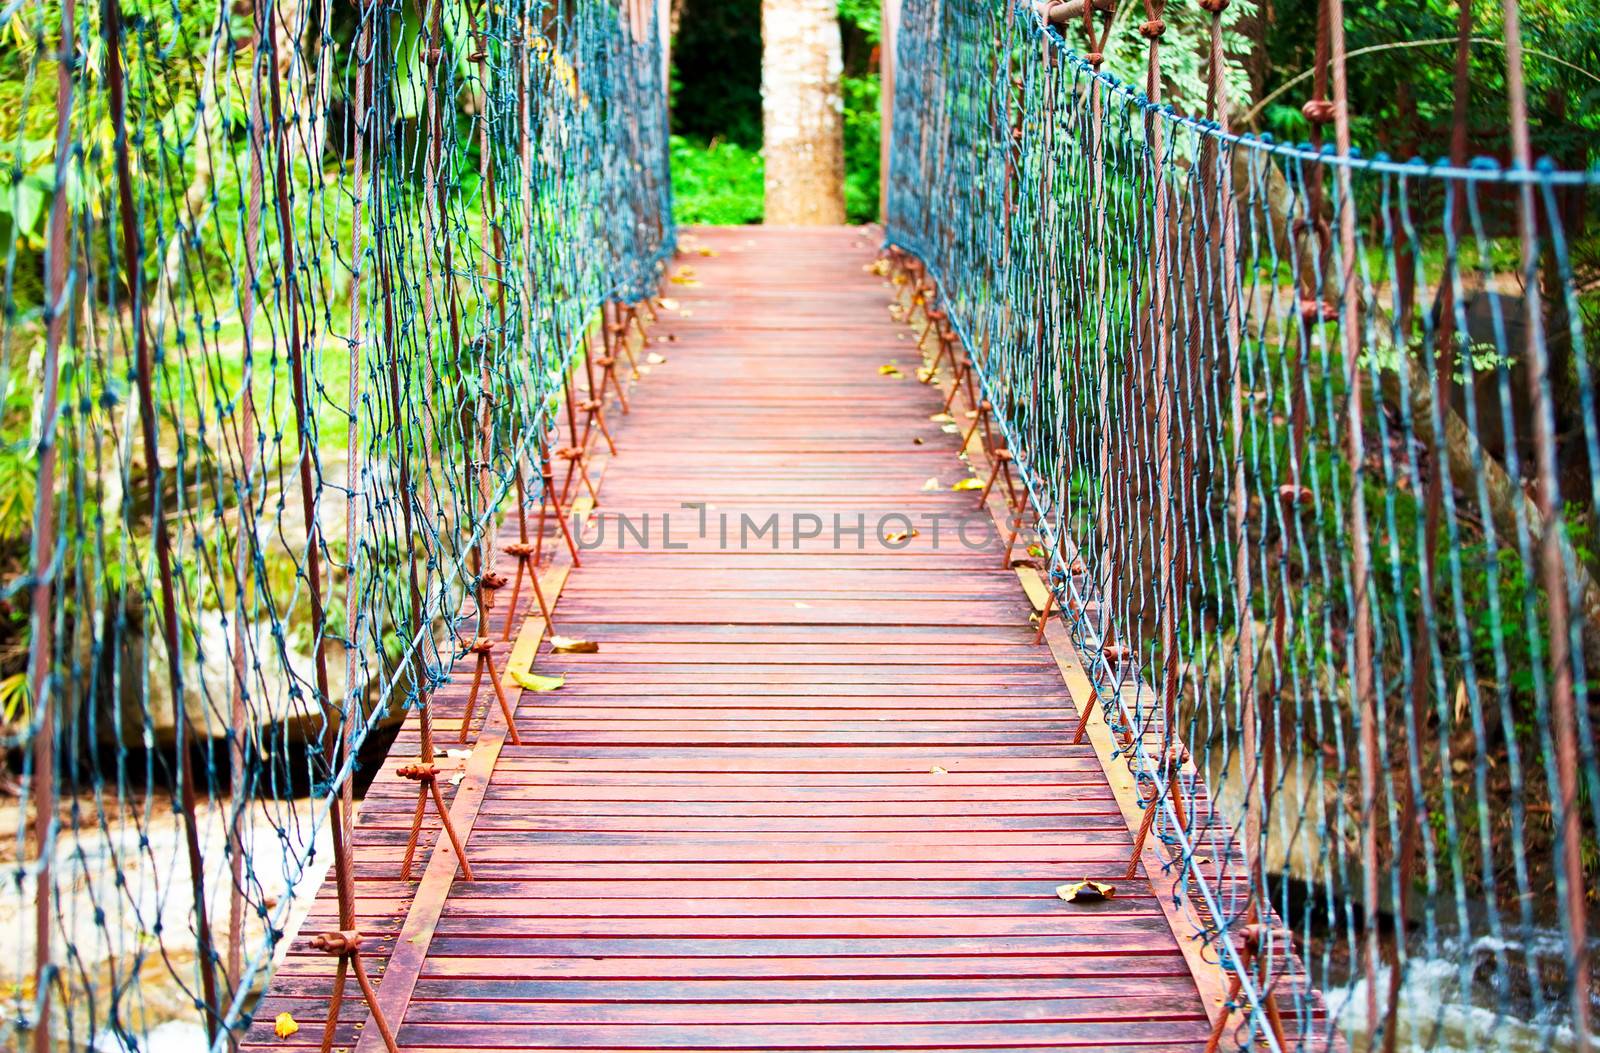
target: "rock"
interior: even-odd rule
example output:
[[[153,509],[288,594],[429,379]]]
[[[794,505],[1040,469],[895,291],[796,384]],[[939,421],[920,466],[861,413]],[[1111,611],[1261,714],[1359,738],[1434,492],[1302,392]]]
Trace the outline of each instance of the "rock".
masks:
[[[320,732],[322,717],[315,695],[315,657],[276,640],[270,623],[254,622],[246,637],[246,687],[244,705],[247,722],[253,727],[284,725],[292,741],[298,741],[308,732]],[[190,644],[182,673],[185,708],[197,739],[225,738],[230,727],[235,676],[233,663],[234,637],[230,613],[210,609],[197,612],[194,627],[197,640]],[[125,664],[121,744],[169,747],[176,741],[177,727],[166,648],[163,641],[143,640],[147,671],[143,685],[130,672],[139,666]],[[340,701],[345,695],[344,647],[339,641],[330,641],[326,644],[330,695]]]

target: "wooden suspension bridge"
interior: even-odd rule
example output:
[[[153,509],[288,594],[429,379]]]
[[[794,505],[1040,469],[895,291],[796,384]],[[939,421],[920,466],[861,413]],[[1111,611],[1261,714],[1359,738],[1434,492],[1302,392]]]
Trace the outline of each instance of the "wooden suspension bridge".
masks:
[[[19,110],[0,350],[12,519],[0,623],[0,705],[13,824],[4,1036],[37,1052],[147,1048],[176,1034],[214,1051],[613,1050],[1315,1050],[1364,1034],[1364,1048],[1590,1048],[1594,1002],[1600,587],[1592,207],[1600,170],[1534,157],[1570,123],[1553,81],[1525,47],[1517,0],[1490,19],[1458,3],[1448,162],[1359,155],[1353,136],[1396,108],[1351,80],[1341,0],[1318,0],[1311,68],[1235,115],[1226,62],[1239,8],[1207,0],[1208,48],[1144,0],[1141,91],[1128,7],[1102,0],[971,5],[885,0],[880,39],[882,228],[674,229],[665,0],[386,9],[302,4],[163,20],[121,6],[29,1],[17,9]],[[1307,77],[1306,144],[1235,134]],[[1170,56],[1206,52],[1204,100],[1178,98]],[[1467,120],[1504,87],[1504,142]]]
[[[1091,688],[1062,626],[1030,619],[1045,597],[1034,571],[1009,560],[1004,475],[982,492],[962,479],[985,479],[981,419],[956,395],[918,381],[917,333],[901,318],[871,230],[751,228],[689,232],[648,335],[626,417],[613,405],[607,422],[619,454],[599,440],[587,470],[601,497],[574,503],[594,548],[574,555],[547,521],[540,578],[555,634],[524,585],[514,610],[502,587],[485,634],[505,707],[465,662],[431,700],[437,786],[472,876],[428,808],[409,879],[401,873],[420,791],[401,771],[420,748],[415,714],[361,803],[353,836],[355,913],[376,1016],[351,973],[334,999],[337,914],[331,877],[288,950],[241,1046],[249,1051],[319,1045],[333,1004],[332,1048],[369,1051],[444,1049],[1199,1049],[1228,1027],[1223,972],[1174,905],[1174,888],[1151,839],[1135,850],[1142,812],[1136,788],[1096,707],[1074,739]],[[513,517],[496,544],[499,574],[517,578],[519,524]],[[1058,890],[1086,878],[1114,886],[1109,898],[1065,900]],[[596,643],[594,653],[553,653],[554,634]],[[526,691],[517,675],[565,678],[558,690]],[[300,1029],[281,1038],[274,1026],[286,1012]],[[992,519],[973,527],[981,496]]]

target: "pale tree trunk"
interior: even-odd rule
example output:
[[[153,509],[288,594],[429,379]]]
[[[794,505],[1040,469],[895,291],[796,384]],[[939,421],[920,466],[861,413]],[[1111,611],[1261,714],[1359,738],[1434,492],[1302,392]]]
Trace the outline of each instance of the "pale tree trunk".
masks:
[[[842,103],[839,84],[842,68],[840,33],[835,0],[762,0],[763,61],[762,81],[765,179],[765,223],[772,224],[815,225],[844,223],[843,189]]]

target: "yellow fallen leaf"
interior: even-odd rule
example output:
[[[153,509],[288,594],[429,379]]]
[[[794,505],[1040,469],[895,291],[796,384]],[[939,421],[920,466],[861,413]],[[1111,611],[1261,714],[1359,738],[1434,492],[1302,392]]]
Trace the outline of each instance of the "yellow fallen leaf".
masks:
[[[924,384],[931,384],[937,377],[937,371],[930,367],[922,367],[917,370],[917,379]]]
[[[929,420],[936,423],[945,424],[954,423],[955,419],[950,413],[941,412],[930,416]]]
[[[715,250],[708,248],[702,247],[698,249],[698,254],[703,257],[716,257],[720,254]]]
[[[983,482],[975,477],[969,476],[953,484],[951,488],[954,491],[966,491],[979,490],[983,488]]]
[[[1115,894],[1115,886],[1086,879],[1081,881],[1058,886],[1055,891],[1058,897],[1067,902],[1098,902],[1113,898]]]
[[[556,635],[550,637],[551,651],[559,654],[578,653],[586,654],[598,652],[599,648],[597,642]]]
[[[649,364],[656,365],[667,363],[666,357],[657,352],[651,352],[646,356],[646,360]]]
[[[1036,543],[1028,546],[1027,551],[1030,556],[1041,559],[1046,558],[1046,553],[1043,547]]]
[[[880,258],[865,268],[871,273],[881,276],[887,276],[889,273],[889,264],[887,259]]]
[[[546,692],[555,690],[563,686],[565,682],[565,675],[551,676],[513,671],[512,678],[518,685],[527,690],[538,692]]]
[[[280,1012],[275,1019],[274,1031],[278,1038],[285,1039],[297,1033],[301,1028],[290,1012]]]
[[[900,544],[920,535],[919,531],[913,528],[907,531],[898,531],[884,536],[884,541],[890,544]]]
[[[898,366],[897,362],[892,361],[879,367],[879,371],[880,375],[898,377],[903,376]]]
[[[675,275],[670,278],[671,283],[685,286],[694,287],[703,284],[697,279],[682,275]]]
[[[922,491],[937,491],[942,490],[942,484],[936,477],[930,477],[922,486]]]
[[[954,422],[941,425],[941,431],[948,434],[958,434],[960,430]]]
[[[930,768],[929,773],[936,775],[943,775],[948,774],[948,770],[938,764]]]

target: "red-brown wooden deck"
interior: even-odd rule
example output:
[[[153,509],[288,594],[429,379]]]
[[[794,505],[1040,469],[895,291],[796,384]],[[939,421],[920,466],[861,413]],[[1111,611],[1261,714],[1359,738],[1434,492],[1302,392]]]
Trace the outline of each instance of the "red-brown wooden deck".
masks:
[[[422,881],[401,882],[397,868],[416,788],[391,774],[417,747],[411,724],[363,803],[355,839],[361,921],[381,995],[406,1049],[1200,1049],[1209,1031],[1203,998],[1147,878],[1122,880],[1132,844],[1127,818],[1090,743],[1070,744],[1077,713],[1050,647],[1034,645],[1029,604],[994,535],[980,551],[962,546],[952,522],[890,552],[871,538],[880,513],[969,512],[977,495],[948,488],[968,473],[936,415],[941,393],[916,382],[912,333],[890,316],[886,283],[868,270],[877,245],[866,231],[748,229],[704,231],[686,238],[691,283],[672,284],[650,349],[666,356],[634,390],[630,417],[612,416],[620,453],[602,468],[602,514],[652,515],[650,549],[605,543],[564,580],[555,631],[599,642],[599,654],[538,654],[534,671],[568,677],[558,692],[513,694],[521,746],[511,745],[497,715],[476,732],[466,777],[452,794],[478,880],[449,879],[455,861],[443,853]],[[334,966],[306,947],[306,936],[335,925],[327,888],[260,1007],[247,1047],[316,1046]],[[382,1049],[362,1003],[352,996],[341,1014],[337,1046]],[[1092,906],[1063,903],[1054,887],[1087,876],[1115,881],[1117,898]],[[467,675],[435,699],[440,750],[454,745]],[[739,514],[761,521],[777,511],[782,535],[738,549]],[[850,524],[867,514],[866,548],[830,536],[835,512]],[[788,527],[792,512],[820,515],[823,537],[796,541]],[[287,1009],[302,1027],[291,1039],[273,1037],[273,1016]],[[707,503],[707,539],[683,502]],[[731,545],[719,545],[719,513],[731,515]],[[659,535],[661,513],[672,517],[672,551]],[[879,373],[897,358],[903,378]]]

